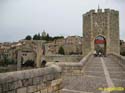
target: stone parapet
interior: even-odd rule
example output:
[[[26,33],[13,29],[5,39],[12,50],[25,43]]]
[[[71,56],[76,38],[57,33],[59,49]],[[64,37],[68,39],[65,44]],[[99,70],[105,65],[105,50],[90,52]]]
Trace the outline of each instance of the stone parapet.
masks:
[[[125,70],[125,57],[124,57],[120,55],[115,53],[110,53],[108,54],[111,58],[112,57],[113,60],[117,60],[117,61]]]
[[[50,56],[45,56],[46,61],[49,62],[79,62],[83,57],[83,55],[52,55]]]
[[[61,68],[57,66],[52,65],[51,67],[41,68],[29,70],[19,71],[14,72],[2,73],[0,75],[0,93],[59,93],[59,91],[61,88],[62,81],[61,74]]]
[[[78,63],[67,63],[59,62],[61,63],[56,63],[56,65],[60,66],[62,69],[62,73],[65,75],[82,75],[83,74],[83,70],[82,70],[88,60],[92,55],[91,51],[87,56],[86,56]]]

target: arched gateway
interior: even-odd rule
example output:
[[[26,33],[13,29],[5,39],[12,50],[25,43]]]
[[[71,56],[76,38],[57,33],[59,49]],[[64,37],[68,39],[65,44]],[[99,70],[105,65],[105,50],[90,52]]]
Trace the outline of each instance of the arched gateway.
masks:
[[[107,9],[106,8],[103,12],[102,9],[98,9],[97,12],[95,10],[91,10],[85,14],[83,16],[83,55],[87,55],[90,52],[95,50],[96,49],[98,51],[103,51],[104,54],[108,54],[113,52],[119,54],[120,54],[119,33],[119,12],[115,10]]]
[[[95,50],[98,55],[100,51],[103,55],[106,55],[106,40],[102,35],[101,37],[100,35],[96,37],[94,43],[94,50]]]

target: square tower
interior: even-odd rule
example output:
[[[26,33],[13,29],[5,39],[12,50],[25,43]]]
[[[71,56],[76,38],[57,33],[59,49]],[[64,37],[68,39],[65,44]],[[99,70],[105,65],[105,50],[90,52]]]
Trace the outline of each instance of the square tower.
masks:
[[[119,12],[115,10],[109,9],[104,9],[104,13],[102,10],[103,9],[98,9],[97,12],[95,10],[91,10],[88,12],[84,14],[83,15],[83,55],[87,55],[90,52],[95,50],[95,41],[98,36],[99,36],[103,37],[105,41],[104,40],[105,48],[105,54],[111,53],[113,52],[119,54],[120,54],[120,44],[119,40],[120,42],[119,35]]]

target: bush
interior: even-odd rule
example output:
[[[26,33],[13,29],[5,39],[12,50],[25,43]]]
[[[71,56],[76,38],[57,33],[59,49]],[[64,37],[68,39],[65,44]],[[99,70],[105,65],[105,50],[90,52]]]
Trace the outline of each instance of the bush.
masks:
[[[63,54],[65,54],[64,49],[61,45],[61,47],[59,49],[58,53],[61,54],[65,55]]]
[[[28,34],[25,38],[25,40],[31,40],[33,38],[29,35]]]

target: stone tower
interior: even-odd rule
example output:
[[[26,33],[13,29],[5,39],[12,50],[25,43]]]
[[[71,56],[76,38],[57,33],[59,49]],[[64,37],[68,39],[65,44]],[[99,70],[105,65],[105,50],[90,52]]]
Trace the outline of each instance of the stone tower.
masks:
[[[105,44],[105,53],[107,54],[112,52],[120,54],[120,50],[119,37],[119,12],[115,10],[108,9],[104,9],[104,11],[101,10],[103,9],[98,9],[97,11],[93,10],[91,10],[85,14],[83,14],[83,55],[87,55],[90,51],[94,51],[95,47],[95,39],[97,36],[101,36],[105,38],[106,43]]]

